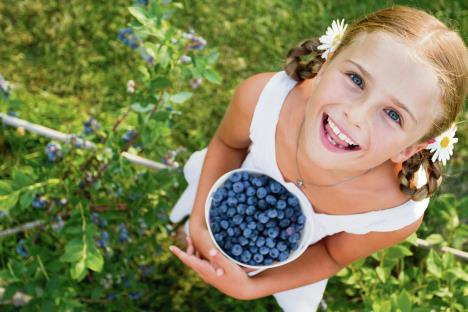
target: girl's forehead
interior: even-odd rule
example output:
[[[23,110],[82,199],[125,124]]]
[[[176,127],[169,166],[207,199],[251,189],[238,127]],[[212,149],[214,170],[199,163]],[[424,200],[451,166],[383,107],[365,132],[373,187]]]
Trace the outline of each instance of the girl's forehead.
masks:
[[[429,108],[432,115],[437,116],[442,113],[441,94],[438,78],[433,69],[416,54],[415,48],[397,39],[392,35],[380,32],[361,34],[347,47],[336,56],[336,66],[346,66],[357,70],[365,79],[367,86],[380,91],[385,95],[395,98],[402,102],[412,106],[413,110],[424,114]]]

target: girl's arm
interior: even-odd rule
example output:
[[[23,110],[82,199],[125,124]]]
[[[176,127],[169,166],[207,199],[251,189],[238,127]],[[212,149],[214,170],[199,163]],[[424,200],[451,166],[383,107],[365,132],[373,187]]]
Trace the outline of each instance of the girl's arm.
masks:
[[[236,89],[230,104],[225,115],[208,147],[203,165],[192,212],[190,219],[189,228],[191,238],[196,249],[206,258],[208,258],[208,251],[213,247],[213,243],[206,240],[206,235],[201,235],[199,231],[207,231],[204,208],[207,195],[213,184],[220,176],[229,171],[240,167],[246,156],[251,142],[249,136],[250,127],[256,105],[262,89],[274,73],[262,73],[253,76],[243,81]]]
[[[266,270],[253,277],[254,283],[248,299],[255,299],[267,296],[283,291],[306,285],[331,277],[341,270],[342,268],[355,261],[368,256],[381,249],[389,247],[400,242],[418,229],[423,217],[422,217],[415,222],[399,230],[388,232],[372,232],[363,235],[359,235],[343,232],[330,236],[324,238],[310,247],[297,259],[283,266],[278,267]]]

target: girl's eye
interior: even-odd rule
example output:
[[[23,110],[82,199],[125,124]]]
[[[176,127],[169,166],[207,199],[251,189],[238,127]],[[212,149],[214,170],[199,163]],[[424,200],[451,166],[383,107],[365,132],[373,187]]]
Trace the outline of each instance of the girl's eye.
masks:
[[[348,75],[353,83],[356,84],[359,88],[363,89],[364,85],[364,80],[358,74],[354,73],[353,73],[348,74]]]
[[[402,124],[402,121],[400,116],[397,111],[396,111],[392,109],[387,109],[385,110],[387,114],[392,120],[396,122],[400,125]]]

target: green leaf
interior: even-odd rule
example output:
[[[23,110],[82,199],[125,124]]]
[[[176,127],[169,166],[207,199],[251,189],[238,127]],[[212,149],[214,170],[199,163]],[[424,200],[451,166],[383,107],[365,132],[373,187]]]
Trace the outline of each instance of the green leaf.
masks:
[[[398,307],[403,312],[411,312],[412,308],[412,304],[411,301],[410,296],[404,289],[400,294],[397,301]]]
[[[174,102],[179,104],[184,102],[191,98],[193,94],[190,92],[182,92],[175,94],[170,97],[170,101]]]
[[[217,51],[213,51],[208,55],[207,59],[207,63],[211,65],[215,63],[219,57],[220,53]]]
[[[7,180],[0,180],[0,196],[9,194],[13,191],[11,187],[11,181]]]
[[[72,279],[80,281],[81,280],[85,277],[87,272],[84,259],[83,259],[71,267],[70,271]]]
[[[170,51],[168,50],[167,46],[162,46],[159,51],[159,59],[158,57],[159,62],[163,68],[167,67],[171,59]]]
[[[6,288],[2,298],[2,301],[12,299],[14,295],[17,291],[21,289],[21,284],[19,283],[13,283],[9,285]]]
[[[20,197],[20,205],[21,209],[25,209],[31,206],[34,195],[32,192],[26,191]]]
[[[152,81],[150,85],[150,89],[154,91],[155,90],[166,88],[170,87],[172,84],[172,82],[168,79],[164,77],[157,77]]]
[[[444,238],[439,234],[431,234],[425,239],[429,244],[434,245],[442,243],[444,240]]]
[[[387,278],[385,271],[385,269],[379,266],[379,267],[376,268],[376,272],[378,277],[381,281],[385,283]]]
[[[18,201],[19,196],[20,192],[18,191],[16,191],[7,195],[0,195],[0,211],[8,211],[15,206]]]
[[[84,245],[81,239],[75,238],[68,242],[64,255],[61,256],[59,260],[63,262],[75,262],[84,257]]]
[[[139,103],[135,103],[131,105],[131,108],[135,111],[139,113],[145,113],[151,111],[154,107],[154,105],[152,104],[150,104],[144,107]]]
[[[90,269],[96,272],[101,272],[103,267],[104,261],[102,255],[98,249],[94,248],[92,248],[87,255],[86,262],[86,266]]]
[[[210,68],[208,68],[203,71],[202,76],[209,81],[216,84],[220,84],[222,79],[221,80],[221,76],[214,70]]]
[[[440,257],[437,253],[432,250],[430,250],[428,256],[426,260],[426,263],[428,271],[438,278],[442,278],[442,274],[441,267],[442,265]]]
[[[409,256],[413,254],[408,248],[400,244],[392,247],[387,250],[386,258],[387,257],[395,259],[401,258],[407,256]]]
[[[142,24],[146,24],[148,22],[148,18],[147,18],[144,10],[140,7],[129,7],[128,9],[133,16]]]
[[[33,183],[34,183],[34,178],[27,173],[17,169],[13,171],[12,176],[12,182],[14,186],[15,190],[16,189],[22,188],[28,186]]]

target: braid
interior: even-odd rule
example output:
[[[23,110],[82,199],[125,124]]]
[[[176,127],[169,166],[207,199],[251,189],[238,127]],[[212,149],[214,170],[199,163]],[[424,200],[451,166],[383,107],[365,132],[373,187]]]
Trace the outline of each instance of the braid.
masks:
[[[287,74],[292,78],[297,81],[301,81],[306,79],[313,78],[318,72],[321,66],[325,61],[325,60],[321,58],[321,53],[324,52],[317,49],[320,43],[318,38],[313,38],[308,40],[303,41],[300,45],[294,48],[290,49],[287,55],[284,68]],[[310,61],[306,62],[300,59],[300,56],[310,55],[312,58]]]
[[[412,200],[418,201],[430,196],[435,192],[442,181],[442,167],[439,162],[434,163],[431,159],[431,154],[429,150],[421,150],[403,163],[402,168],[398,175],[400,182],[400,190],[404,193],[410,195]],[[427,183],[424,185],[418,188],[414,180],[414,175],[422,164],[428,176]]]

